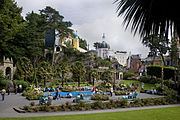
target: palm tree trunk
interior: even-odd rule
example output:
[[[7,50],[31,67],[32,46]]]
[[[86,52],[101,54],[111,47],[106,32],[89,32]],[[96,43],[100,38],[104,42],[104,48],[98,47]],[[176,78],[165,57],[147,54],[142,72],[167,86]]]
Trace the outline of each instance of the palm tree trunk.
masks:
[[[95,83],[94,77],[93,80],[93,87]]]
[[[46,79],[44,79],[44,87],[46,87]]]
[[[64,74],[62,74],[62,88],[64,85]]]
[[[78,87],[80,87],[81,78],[79,78],[78,83]]]

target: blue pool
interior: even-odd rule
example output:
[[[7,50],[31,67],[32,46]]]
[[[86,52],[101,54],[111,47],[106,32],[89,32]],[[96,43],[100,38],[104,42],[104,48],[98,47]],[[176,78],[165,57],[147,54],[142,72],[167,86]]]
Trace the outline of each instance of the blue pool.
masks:
[[[59,95],[62,97],[67,97],[69,93],[71,93],[73,97],[79,96],[77,95],[79,94],[83,94],[84,96],[88,96],[93,95],[93,91],[77,91],[73,92],[59,92]],[[47,93],[43,95],[47,96],[50,95],[55,96],[55,93]],[[105,94],[110,94],[110,92],[105,92]]]

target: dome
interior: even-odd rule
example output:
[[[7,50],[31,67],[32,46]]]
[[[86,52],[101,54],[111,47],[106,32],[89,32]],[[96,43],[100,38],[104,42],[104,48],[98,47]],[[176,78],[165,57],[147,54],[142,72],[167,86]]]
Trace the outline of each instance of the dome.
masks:
[[[98,48],[109,48],[110,49],[109,43],[108,45],[104,40],[103,42],[98,44]]]

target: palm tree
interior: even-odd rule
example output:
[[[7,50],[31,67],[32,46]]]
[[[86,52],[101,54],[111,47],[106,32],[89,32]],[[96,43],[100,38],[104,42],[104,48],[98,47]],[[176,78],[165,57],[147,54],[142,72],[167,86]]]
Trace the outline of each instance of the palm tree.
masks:
[[[84,76],[86,72],[86,70],[84,64],[82,62],[76,61],[74,65],[73,64],[72,69],[73,77],[77,79],[78,79],[78,87],[80,87],[80,84],[81,80]]]
[[[126,29],[130,24],[131,26],[131,30],[134,31],[134,35],[138,31],[141,36],[142,37],[147,36],[153,34],[160,34],[160,36],[165,35],[167,41],[169,34],[167,33],[171,32],[171,38],[175,30],[180,38],[180,14],[177,14],[177,11],[179,11],[179,5],[177,0],[170,0],[172,1],[166,0],[115,0],[115,4],[116,2],[118,6],[117,7],[118,16],[124,15],[124,24],[126,24]]]
[[[112,85],[112,75],[111,71],[107,70],[106,70],[102,73],[101,78],[104,82],[106,84],[107,83],[111,83]]]
[[[53,70],[51,66],[48,62],[43,62],[45,61],[42,62],[39,64],[37,74],[41,80],[44,80],[44,86],[46,87],[47,78],[48,79],[50,79],[53,75]]]
[[[21,57],[19,61],[18,59],[17,65],[17,69],[21,77],[24,77],[24,80],[27,80],[28,76],[29,78],[33,71],[33,65],[31,63],[30,59],[29,59],[26,57],[22,57],[22,59]]]
[[[90,79],[93,79],[93,85],[94,87],[95,79],[99,78],[98,77],[98,73],[97,70],[91,70],[89,74],[90,75]]]
[[[62,88],[64,85],[64,78],[65,74],[69,72],[70,71],[69,67],[69,63],[67,62],[60,62],[56,64],[55,67],[56,71],[58,74],[62,74]]]

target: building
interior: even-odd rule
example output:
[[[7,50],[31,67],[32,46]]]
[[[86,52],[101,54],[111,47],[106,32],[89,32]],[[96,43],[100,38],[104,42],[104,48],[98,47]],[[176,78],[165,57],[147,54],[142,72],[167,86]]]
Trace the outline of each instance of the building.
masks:
[[[80,47],[79,46],[79,39],[77,33],[77,31],[75,37],[73,40],[73,48],[74,48],[80,51],[81,52],[85,53],[86,52],[88,51]]]
[[[109,43],[108,45],[105,41],[102,41],[102,43],[99,43],[96,49],[97,53],[97,56],[102,58],[103,59],[107,59],[108,58],[108,54],[110,49]]]
[[[132,56],[128,57],[128,61],[131,61],[129,62],[130,66],[129,64],[129,70],[131,70],[137,73],[140,72],[141,72],[141,63],[142,65],[141,61],[141,57],[138,53],[137,55],[130,55]]]
[[[126,51],[116,51],[114,54],[115,59],[116,58],[120,65],[125,66],[127,66],[127,63],[128,55]]]

